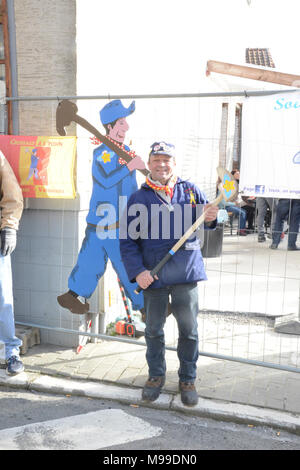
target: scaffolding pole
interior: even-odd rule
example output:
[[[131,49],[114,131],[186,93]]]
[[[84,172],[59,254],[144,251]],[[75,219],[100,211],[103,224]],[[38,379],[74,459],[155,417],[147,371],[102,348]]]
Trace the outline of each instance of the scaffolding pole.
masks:
[[[151,99],[155,98],[159,99],[186,98],[214,98],[218,97],[222,98],[227,97],[241,97],[264,96],[281,93],[288,93],[299,92],[299,88],[294,89],[282,90],[259,90],[228,92],[215,92],[197,93],[151,94],[117,94],[95,95],[52,96],[23,96],[7,97],[5,98],[6,102],[27,101],[50,101],[73,100],[101,100],[106,99],[110,100],[115,99]]]
[[[146,343],[131,339],[123,338],[101,334],[86,332],[78,331],[70,329],[62,328],[52,327],[36,324],[22,322],[16,321],[18,325],[31,327],[49,330],[53,330],[56,332],[71,334],[77,334],[81,336],[88,336],[93,338],[97,338],[110,341],[114,341],[134,344],[142,347],[146,347]],[[199,351],[199,356],[203,356],[208,357],[215,359],[227,360],[246,364],[258,366],[291,372],[300,373],[300,369],[298,368],[286,365],[286,366],[278,364],[273,363],[254,360],[231,356],[224,355],[215,353],[211,353]],[[177,351],[177,348],[165,345],[165,349],[172,351]]]

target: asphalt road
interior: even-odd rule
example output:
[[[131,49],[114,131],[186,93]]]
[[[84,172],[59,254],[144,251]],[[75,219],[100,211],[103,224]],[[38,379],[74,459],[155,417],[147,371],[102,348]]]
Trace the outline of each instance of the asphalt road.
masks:
[[[191,416],[180,413],[137,406],[124,405],[106,400],[72,396],[53,395],[0,387],[0,449],[9,449],[11,444],[16,449],[22,449],[81,450],[91,449],[105,451],[111,451],[110,455],[123,450],[134,453],[139,450],[149,451],[184,450],[194,451],[215,450],[300,450],[300,436],[266,427],[243,425]]]

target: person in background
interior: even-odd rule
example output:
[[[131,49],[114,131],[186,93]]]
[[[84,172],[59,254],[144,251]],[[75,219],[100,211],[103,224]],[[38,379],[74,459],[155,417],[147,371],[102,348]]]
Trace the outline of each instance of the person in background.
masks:
[[[219,205],[219,209],[225,209],[229,213],[233,213],[238,219],[238,235],[243,236],[247,235],[246,229],[247,213],[243,206],[246,204],[238,193],[234,201],[224,201],[223,199]],[[235,177],[239,183],[239,172],[238,175],[238,180],[234,173],[235,169],[231,172]],[[220,181],[218,178],[217,184],[217,188]],[[218,188],[217,193],[218,195]]]
[[[252,233],[254,231],[255,227],[255,218],[256,206],[256,202],[254,197],[242,196],[238,196],[239,207],[241,207],[246,213],[246,229],[248,233]],[[240,172],[238,169],[234,169],[231,173],[233,173],[232,174],[239,185],[240,176]]]
[[[295,251],[300,249],[296,244],[300,223],[300,199],[279,199],[276,212],[276,217],[274,226],[274,230],[272,236],[272,243],[270,246],[271,249],[277,249],[280,242],[284,224],[284,221],[287,221],[289,225],[288,234],[288,245],[287,249],[290,251]]]
[[[257,197],[256,200],[257,217],[256,221],[257,221],[258,242],[262,242],[266,241],[264,224],[265,222],[265,217],[268,209],[268,207],[271,213],[271,234],[273,233],[276,217],[276,212],[277,200],[273,198]]]
[[[9,375],[14,375],[23,371],[24,367],[19,355],[22,342],[15,334],[14,308],[13,305],[13,289],[11,265],[11,254],[15,249],[17,241],[17,232],[23,209],[23,199],[22,192],[14,173],[3,153],[0,150],[0,208],[1,212],[0,231],[0,341],[4,343],[5,348],[6,372]]]

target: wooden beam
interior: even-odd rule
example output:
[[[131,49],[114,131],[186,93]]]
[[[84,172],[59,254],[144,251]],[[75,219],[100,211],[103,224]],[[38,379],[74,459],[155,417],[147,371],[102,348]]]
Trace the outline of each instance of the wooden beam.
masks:
[[[222,62],[211,60],[207,62],[207,76],[211,72],[219,73],[229,75],[238,76],[238,77],[262,81],[274,83],[287,86],[292,86],[300,89],[300,75],[297,75],[279,72],[272,70],[267,70],[254,67],[251,67]]]

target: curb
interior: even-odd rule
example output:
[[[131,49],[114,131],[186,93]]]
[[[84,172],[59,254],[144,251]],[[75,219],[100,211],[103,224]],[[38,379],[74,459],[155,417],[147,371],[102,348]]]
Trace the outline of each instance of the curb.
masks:
[[[158,399],[154,402],[150,403],[144,402],[141,398],[141,390],[136,388],[124,387],[116,385],[109,385],[104,383],[75,380],[24,372],[16,376],[7,376],[5,370],[0,370],[0,386],[9,386],[13,388],[23,388],[23,389],[48,393],[69,395],[100,399],[106,399],[116,401],[124,404],[128,404],[180,412],[187,413],[196,416],[233,422],[241,424],[267,426],[287,431],[300,435],[300,416],[292,413],[257,407],[235,403],[212,400],[199,397],[199,403],[194,407],[188,407],[182,404],[179,394],[175,395],[165,393],[161,393]]]

